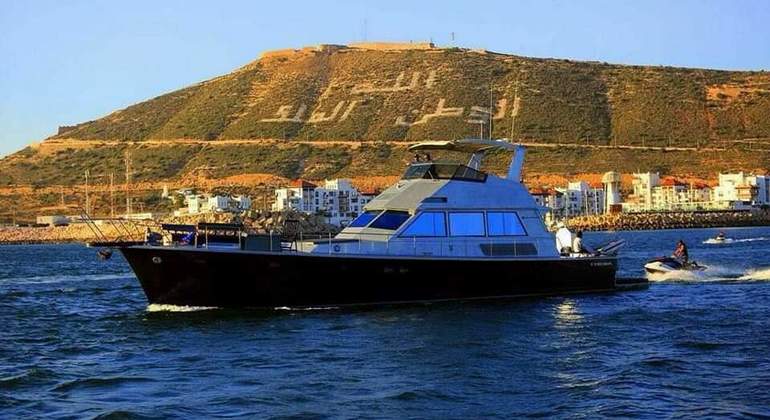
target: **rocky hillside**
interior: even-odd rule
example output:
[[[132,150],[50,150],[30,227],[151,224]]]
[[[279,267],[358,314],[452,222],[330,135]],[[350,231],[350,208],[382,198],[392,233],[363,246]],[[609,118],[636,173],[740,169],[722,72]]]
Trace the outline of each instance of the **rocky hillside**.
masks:
[[[537,59],[455,48],[436,48],[429,44],[356,44],[349,46],[330,45],[270,52],[229,74],[175,91],[115,112],[103,118],[59,129],[59,133],[0,161],[0,185],[47,185],[80,183],[87,168],[98,182],[106,182],[106,174],[123,172],[125,152],[130,152],[136,180],[153,181],[197,176],[219,177],[258,172],[292,178],[399,174],[408,156],[403,143],[429,139],[449,139],[490,134],[488,121],[492,120],[492,137],[516,139],[534,146],[526,167],[529,171],[562,173],[642,170],[709,175],[718,170],[766,171],[770,162],[770,74],[765,72],[740,72],[662,67],[629,66],[551,59]],[[501,169],[505,158],[492,159],[492,169]]]

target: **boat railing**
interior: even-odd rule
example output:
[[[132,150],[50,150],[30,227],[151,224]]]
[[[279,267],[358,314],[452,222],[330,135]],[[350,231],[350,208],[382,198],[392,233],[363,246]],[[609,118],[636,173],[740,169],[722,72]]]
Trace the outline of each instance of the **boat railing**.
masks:
[[[94,240],[89,242],[90,244],[104,246],[132,242],[140,242],[144,240],[144,235],[145,229],[153,227],[156,224],[152,221],[138,220],[132,220],[118,217],[96,218],[92,217],[84,208],[80,208],[80,219],[89,229],[93,235]],[[109,229],[101,229],[105,226],[109,226]],[[111,230],[108,234],[107,230]]]
[[[491,257],[514,257],[538,255],[537,245],[531,238],[526,240],[515,237],[470,237],[464,238],[403,236],[390,234],[376,233],[368,233],[362,237],[352,238],[337,238],[330,234],[320,235],[302,235],[296,240],[289,243],[285,249],[289,252],[307,253],[313,251],[318,245],[327,246],[324,252],[330,255],[337,254],[385,255],[416,256],[460,257],[480,256]],[[398,237],[400,241],[392,241]]]

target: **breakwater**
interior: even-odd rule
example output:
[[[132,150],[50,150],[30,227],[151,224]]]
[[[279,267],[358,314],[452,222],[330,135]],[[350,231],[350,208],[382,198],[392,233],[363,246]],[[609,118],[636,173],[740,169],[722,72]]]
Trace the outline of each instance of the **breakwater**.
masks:
[[[573,230],[596,231],[619,230],[649,230],[695,228],[734,227],[749,226],[770,226],[770,210],[757,211],[680,212],[640,213],[625,213],[582,216],[570,219],[565,223]]]
[[[311,235],[324,235],[335,234],[339,231],[338,227],[327,224],[321,215],[312,215],[291,211],[276,212],[264,211],[252,211],[243,217],[227,213],[213,213],[175,217],[167,217],[158,221],[140,221],[132,222],[126,221],[119,225],[106,222],[97,225],[100,234],[108,240],[143,240],[145,230],[148,226],[153,231],[159,231],[161,223],[184,224],[195,225],[200,222],[229,223],[243,223],[249,232],[260,233],[272,232],[283,235],[288,238],[296,237],[300,232]],[[87,242],[99,240],[94,231],[86,223],[74,223],[66,226],[25,227],[13,226],[0,226],[0,244],[29,244],[52,243]]]

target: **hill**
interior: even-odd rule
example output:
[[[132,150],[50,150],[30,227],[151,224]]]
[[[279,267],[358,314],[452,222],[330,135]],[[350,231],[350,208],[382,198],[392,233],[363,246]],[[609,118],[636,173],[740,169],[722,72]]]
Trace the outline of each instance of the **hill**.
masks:
[[[259,174],[317,179],[340,176],[391,176],[399,174],[409,157],[405,145],[414,141],[490,135],[489,118],[493,137],[515,139],[531,146],[526,168],[529,173],[569,174],[608,171],[658,170],[665,173],[711,177],[719,170],[767,171],[770,164],[770,73],[760,72],[617,65],[604,63],[532,58],[456,48],[437,48],[429,44],[373,44],[331,45],[267,52],[255,61],[228,74],[127,107],[99,119],[61,128],[56,135],[0,160],[0,186],[30,185],[36,188],[81,184],[86,168],[92,173],[92,182],[106,184],[109,173],[122,174],[126,152],[130,152],[135,181],[155,182]],[[505,156],[490,160],[491,170],[504,170]]]

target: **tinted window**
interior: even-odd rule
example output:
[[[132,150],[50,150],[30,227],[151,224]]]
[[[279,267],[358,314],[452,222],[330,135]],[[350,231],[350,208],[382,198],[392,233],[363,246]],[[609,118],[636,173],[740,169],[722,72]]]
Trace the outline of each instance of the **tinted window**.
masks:
[[[360,215],[350,223],[349,227],[364,227],[370,223],[381,211],[377,210],[378,211],[366,211]]]
[[[477,212],[449,212],[450,235],[455,236],[485,236],[483,213]]]
[[[487,228],[489,236],[515,236],[526,235],[526,232],[518,216],[515,212],[487,212]]]
[[[394,211],[388,210],[383,213],[378,217],[374,221],[369,227],[383,229],[391,230],[395,230],[399,228],[410,216],[408,212],[402,211]]]
[[[423,212],[406,228],[402,235],[403,236],[446,236],[446,228],[444,214],[443,212]]]
[[[424,178],[426,174],[430,169],[432,165],[426,164],[419,164],[415,165],[409,166],[406,171],[402,178],[403,179],[417,179]]]

